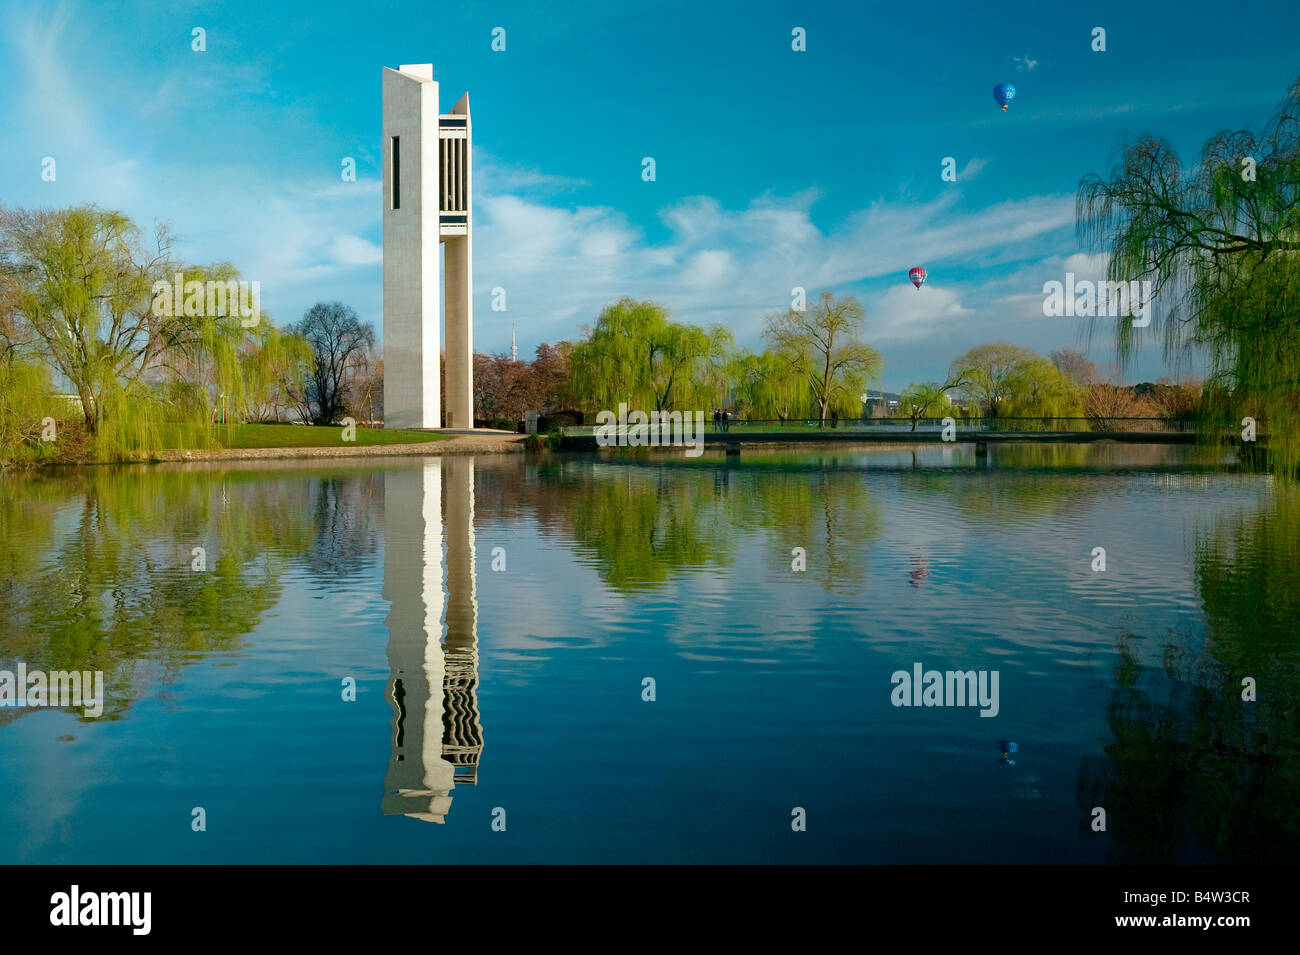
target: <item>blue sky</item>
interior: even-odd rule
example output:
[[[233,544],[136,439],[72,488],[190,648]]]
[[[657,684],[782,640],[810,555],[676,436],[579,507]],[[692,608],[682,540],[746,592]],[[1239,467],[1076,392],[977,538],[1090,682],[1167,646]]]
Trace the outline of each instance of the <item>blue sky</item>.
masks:
[[[341,299],[380,329],[380,67],[432,61],[446,110],[469,89],[475,138],[475,347],[481,351],[508,351],[513,320],[523,355],[541,342],[577,337],[605,303],[624,295],[658,299],[683,321],[727,323],[742,345],[759,346],[763,315],[788,308],[794,286],[856,294],[868,310],[864,336],[884,354],[886,389],[942,375],[952,357],[974,344],[1005,339],[1038,350],[1083,346],[1103,367],[1114,361],[1109,329],[1042,315],[1043,282],[1100,275],[1105,259],[1087,255],[1075,236],[1073,195],[1081,175],[1110,169],[1125,133],[1159,132],[1190,158],[1218,128],[1262,125],[1300,69],[1300,5],[1272,1],[1232,10],[1207,2],[963,5],[747,3],[4,3],[0,13],[0,202],[31,207],[93,202],[171,226],[188,261],[231,261],[262,286],[263,308],[283,325],[319,300]],[[1151,379],[1168,372],[1153,338],[1126,379]],[[1018,96],[1004,115],[992,100],[991,87],[1014,82]],[[907,269],[921,263],[931,275],[921,293],[907,282]],[[941,181],[941,160],[956,159],[958,182]],[[491,311],[491,289],[506,288],[507,311]],[[356,158],[357,182],[340,178],[342,158]],[[807,52],[791,50],[792,28],[806,29]],[[206,29],[206,53],[191,50],[192,28]],[[1106,29],[1106,53],[1089,48],[1096,25]],[[506,29],[506,52],[491,51],[493,27]],[[641,181],[645,156],[656,159],[656,182]],[[40,178],[47,155],[58,162],[55,182]]]

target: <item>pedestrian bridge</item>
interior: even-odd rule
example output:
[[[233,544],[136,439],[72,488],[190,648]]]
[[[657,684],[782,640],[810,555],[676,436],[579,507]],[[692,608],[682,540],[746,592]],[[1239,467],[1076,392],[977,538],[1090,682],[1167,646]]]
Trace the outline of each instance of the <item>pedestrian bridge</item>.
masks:
[[[1194,444],[1209,437],[1193,420],[1174,418],[1032,418],[958,419],[946,428],[942,419],[927,419],[913,423],[905,418],[843,420],[822,424],[815,420],[705,422],[704,447],[724,447],[736,454],[741,446],[806,444],[907,445],[943,443],[975,444],[977,455],[983,453],[989,444],[1014,443],[1093,443],[1106,441],[1145,444]],[[593,427],[564,428],[561,446],[564,450],[590,451],[599,449]],[[1222,439],[1235,443],[1240,435],[1225,433]]]

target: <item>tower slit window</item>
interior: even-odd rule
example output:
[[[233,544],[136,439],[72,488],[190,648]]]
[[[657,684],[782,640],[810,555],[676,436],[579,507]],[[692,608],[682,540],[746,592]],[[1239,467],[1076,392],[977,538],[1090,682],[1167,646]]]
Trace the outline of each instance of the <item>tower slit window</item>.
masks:
[[[400,137],[394,135],[391,139],[390,161],[391,165],[391,171],[392,209],[396,210],[400,209]]]

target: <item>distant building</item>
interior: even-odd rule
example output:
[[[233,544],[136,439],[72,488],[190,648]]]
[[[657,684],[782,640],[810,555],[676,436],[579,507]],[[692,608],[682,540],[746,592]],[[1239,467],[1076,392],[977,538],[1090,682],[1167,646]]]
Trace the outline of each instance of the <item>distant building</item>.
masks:
[[[900,395],[896,393],[868,390],[866,394],[867,398],[864,413],[864,417],[889,417],[895,413],[899,405]]]

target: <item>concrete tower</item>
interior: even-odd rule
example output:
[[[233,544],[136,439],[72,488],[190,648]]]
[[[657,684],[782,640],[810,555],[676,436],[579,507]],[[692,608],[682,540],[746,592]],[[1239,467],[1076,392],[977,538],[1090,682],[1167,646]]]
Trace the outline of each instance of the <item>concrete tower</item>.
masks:
[[[438,428],[473,428],[472,379],[472,245],[471,132],[468,93],[464,94],[448,114],[439,114],[439,89],[430,63],[383,69],[383,312],[385,375],[385,426],[395,428]],[[445,320],[446,409],[440,407],[440,317]]]

